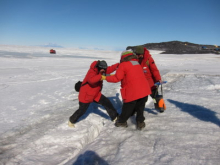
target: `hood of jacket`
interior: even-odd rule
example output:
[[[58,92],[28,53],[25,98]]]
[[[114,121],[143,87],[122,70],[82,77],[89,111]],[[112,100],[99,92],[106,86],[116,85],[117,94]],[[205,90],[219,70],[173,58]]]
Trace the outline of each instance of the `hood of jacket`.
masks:
[[[144,59],[147,59],[151,56],[149,51],[144,47]]]
[[[96,66],[98,61],[96,61],[92,62],[92,64],[90,65],[90,69],[92,69],[96,72],[98,73],[98,68]]]

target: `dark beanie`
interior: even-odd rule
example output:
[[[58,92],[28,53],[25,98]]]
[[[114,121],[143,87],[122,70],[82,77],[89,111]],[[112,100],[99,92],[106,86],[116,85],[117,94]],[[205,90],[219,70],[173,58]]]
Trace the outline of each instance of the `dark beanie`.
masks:
[[[106,61],[102,60],[103,61],[98,61],[97,64],[98,69],[107,69],[108,65],[107,65]]]
[[[135,49],[135,54],[139,55],[143,55],[144,53],[144,47],[142,46],[136,46]]]

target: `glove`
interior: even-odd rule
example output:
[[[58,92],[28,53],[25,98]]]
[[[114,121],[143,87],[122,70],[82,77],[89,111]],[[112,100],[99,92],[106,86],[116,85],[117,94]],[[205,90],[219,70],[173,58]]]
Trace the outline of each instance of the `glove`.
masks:
[[[106,76],[101,75],[103,76],[101,76],[101,81],[104,80],[106,80]]]

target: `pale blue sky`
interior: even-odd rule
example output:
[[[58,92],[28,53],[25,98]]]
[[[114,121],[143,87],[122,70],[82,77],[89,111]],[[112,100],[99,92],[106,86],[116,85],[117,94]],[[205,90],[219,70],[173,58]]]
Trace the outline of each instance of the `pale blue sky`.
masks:
[[[35,45],[54,44],[69,48],[73,47],[118,50],[122,50],[131,45],[139,45],[154,42],[162,42],[175,40],[192,42],[199,44],[212,44],[220,45],[220,0],[0,0],[0,44],[15,45],[24,45],[31,46]]]

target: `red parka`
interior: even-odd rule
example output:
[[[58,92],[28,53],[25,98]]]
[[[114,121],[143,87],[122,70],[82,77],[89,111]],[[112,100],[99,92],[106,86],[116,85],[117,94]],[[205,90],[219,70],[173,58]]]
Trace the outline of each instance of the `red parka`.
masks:
[[[144,49],[144,55],[143,59],[141,63],[141,66],[144,72],[144,74],[146,78],[147,79],[151,89],[155,88],[154,85],[154,84],[160,80],[161,80],[160,72],[159,71],[155,63],[153,58],[151,56],[149,52],[145,47]]]
[[[85,103],[90,103],[94,101],[98,102],[100,99],[101,95],[101,91],[103,83],[103,81],[101,81],[101,72],[100,74],[96,66],[97,62],[98,61],[94,61],[91,65],[90,68],[87,73],[82,83],[82,85],[84,86],[81,86],[78,97],[80,102]],[[106,74],[109,74],[115,71],[117,68],[119,64],[118,63],[108,67],[106,70]],[[83,84],[87,83],[85,84],[87,85],[83,85]]]
[[[120,63],[115,75],[106,77],[106,81],[115,83],[121,81],[121,93],[123,101],[124,102],[130,102],[144,97],[152,93],[151,92],[151,91],[147,81],[143,73],[143,71],[137,59],[133,59],[130,61],[128,61]]]

